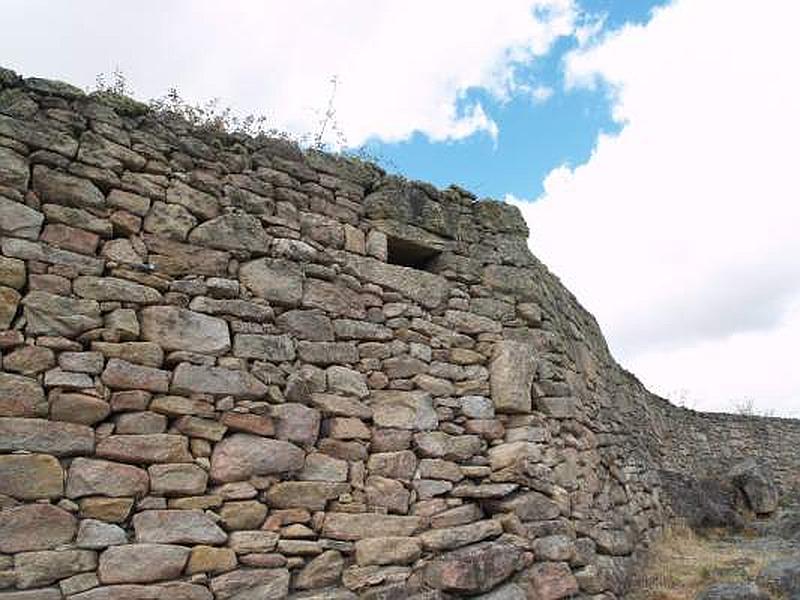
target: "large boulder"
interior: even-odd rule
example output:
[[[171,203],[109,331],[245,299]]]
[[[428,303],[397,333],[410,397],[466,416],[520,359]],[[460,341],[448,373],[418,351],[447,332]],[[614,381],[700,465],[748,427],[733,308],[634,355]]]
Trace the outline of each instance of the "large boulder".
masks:
[[[777,487],[771,473],[767,467],[759,464],[753,459],[748,459],[733,466],[729,472],[729,476],[734,485],[743,493],[750,508],[758,515],[767,515],[773,513],[777,509],[779,496]]]
[[[700,529],[720,527],[739,529],[745,524],[736,508],[737,491],[729,482],[713,479],[697,479],[672,471],[661,470],[659,474],[663,492],[671,508],[676,515],[686,520],[687,524],[694,529]]]

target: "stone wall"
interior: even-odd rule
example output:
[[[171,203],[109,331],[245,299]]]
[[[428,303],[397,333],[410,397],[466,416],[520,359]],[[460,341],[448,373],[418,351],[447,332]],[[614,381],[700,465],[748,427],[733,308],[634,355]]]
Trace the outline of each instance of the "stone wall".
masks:
[[[730,454],[751,449],[750,421],[684,413],[649,394],[613,361],[595,321],[527,249],[527,227],[516,209],[452,187],[443,191],[386,174],[373,165],[300,149],[286,141],[202,131],[119,98],[88,97],[70,85],[0,72],[0,599],[149,600],[443,597],[486,594],[493,598],[616,597],[637,551],[658,533],[668,511],[660,498],[659,468],[692,470],[718,456],[731,422],[738,432]],[[770,448],[773,465],[787,473],[800,426],[788,420],[765,428],[787,434]],[[708,441],[699,452],[694,440],[703,434]]]

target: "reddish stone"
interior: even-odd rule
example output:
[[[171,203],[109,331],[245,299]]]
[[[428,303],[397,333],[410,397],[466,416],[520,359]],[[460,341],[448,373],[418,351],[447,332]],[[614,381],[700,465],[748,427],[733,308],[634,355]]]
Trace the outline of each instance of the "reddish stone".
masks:
[[[533,597],[543,600],[558,600],[562,598],[571,597],[579,591],[579,586],[567,563],[559,562],[543,562],[534,565],[525,571],[521,578],[520,583],[526,590],[529,597]]]
[[[100,238],[97,234],[58,223],[52,223],[45,226],[45,227],[40,239],[54,246],[81,253],[91,255],[95,253]]]
[[[239,431],[264,436],[272,436],[275,432],[273,421],[268,417],[247,413],[225,412],[222,417],[222,423],[228,427],[231,431]]]

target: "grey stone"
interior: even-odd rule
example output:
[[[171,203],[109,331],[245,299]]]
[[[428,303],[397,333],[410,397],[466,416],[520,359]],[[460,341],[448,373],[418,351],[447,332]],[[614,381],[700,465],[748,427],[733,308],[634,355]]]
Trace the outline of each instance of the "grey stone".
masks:
[[[53,151],[70,158],[74,157],[78,148],[78,142],[71,136],[34,121],[17,119],[4,115],[0,115],[0,135],[15,139],[33,147]]]
[[[8,148],[0,147],[0,186],[15,188],[21,191],[26,191],[30,173],[27,160],[21,155]]]
[[[141,329],[143,338],[157,343],[165,350],[188,350],[193,352],[213,354],[225,354],[231,347],[228,325],[224,320],[192,311],[172,306],[152,306],[141,310]]]
[[[532,349],[524,344],[512,341],[503,341],[496,344],[490,368],[492,396],[495,408],[499,412],[523,413],[532,411],[531,389],[537,366]]]
[[[253,435],[237,433],[226,438],[215,446],[211,459],[211,480],[218,482],[245,481],[254,475],[268,475],[301,470],[304,464],[305,454],[300,448],[288,442],[269,439]]]
[[[728,474],[731,480],[744,494],[750,507],[756,514],[765,515],[773,513],[778,507],[779,494],[778,489],[771,475],[765,467],[757,464],[754,460],[750,459],[741,462],[733,466]]]
[[[357,319],[363,319],[366,315],[363,299],[357,292],[343,285],[311,278],[306,281],[302,302],[304,307],[324,310],[329,314]]]
[[[164,355],[162,348],[158,344],[151,342],[135,342],[130,342],[115,343],[107,342],[92,342],[92,349],[100,353],[105,357],[109,359],[119,359],[123,361],[149,367],[158,368],[162,366]]]
[[[78,573],[94,570],[97,566],[97,556],[95,552],[90,550],[43,550],[45,551],[28,552],[17,554],[14,560],[14,569],[16,576],[16,585],[20,589],[45,586]]]
[[[395,537],[378,537],[359,540],[355,544],[356,562],[361,565],[411,564],[421,556],[422,550],[421,542],[418,538],[393,536]]]
[[[258,218],[242,212],[235,212],[226,214],[201,224],[194,229],[189,235],[189,242],[204,246],[222,249],[237,250],[248,250],[264,254],[268,253],[270,239],[264,230]]]
[[[243,264],[239,271],[239,279],[244,286],[257,296],[265,299],[271,303],[287,306],[298,306],[303,298],[303,273],[300,265],[281,259],[274,259],[262,258]]]
[[[84,373],[76,373],[65,371],[57,367],[46,372],[44,378],[44,383],[45,387],[56,387],[68,389],[72,389],[91,388],[94,384],[93,379],[88,375]]]
[[[421,517],[411,516],[383,515],[375,513],[353,514],[330,512],[326,514],[323,526],[322,535],[333,539],[349,541],[355,541],[366,538],[399,536],[404,537],[411,536],[422,528],[424,522]]]
[[[34,379],[23,376],[0,372],[0,416],[15,417],[30,417],[35,416],[37,407],[42,405],[45,400],[43,387]]]
[[[162,494],[168,496],[184,496],[201,495],[205,492],[208,478],[207,472],[195,464],[169,464],[153,465],[148,468],[151,489],[154,494]]]
[[[50,169],[42,165],[36,165],[33,170],[33,188],[39,196],[43,203],[50,203],[67,205],[75,208],[98,209],[104,207],[105,199],[101,191],[90,181]]]
[[[73,269],[79,273],[91,275],[101,275],[105,266],[105,260],[62,249],[43,243],[17,238],[3,237],[0,241],[3,252],[6,256],[64,266]]]
[[[270,507],[281,509],[296,508],[303,508],[313,511],[320,511],[325,510],[327,502],[336,498],[350,490],[349,484],[345,483],[318,481],[282,481],[271,486],[266,494],[266,500]]]
[[[86,591],[71,597],[70,600],[163,600],[169,598],[169,600],[213,600],[212,595],[205,586],[183,582],[168,582],[158,585],[122,584],[103,586]]]
[[[375,341],[386,341],[391,340],[393,336],[392,331],[389,327],[375,323],[350,319],[337,319],[334,323],[334,327],[337,339],[344,340]]]
[[[431,395],[425,392],[393,391],[373,391],[372,398],[373,419],[376,425],[383,427],[418,430],[429,430],[436,429],[438,425],[438,419],[432,404]]]
[[[447,280],[440,276],[408,267],[389,264],[370,258],[350,254],[342,256],[348,266],[359,278],[400,293],[430,309],[440,306],[447,299],[449,288]]]
[[[287,335],[271,335],[237,334],[234,339],[233,355],[239,357],[275,362],[293,361],[295,357],[294,341]]]
[[[197,216],[202,219],[213,219],[219,215],[219,203],[213,196],[205,192],[193,188],[178,180],[173,180],[166,192],[166,199],[168,203],[179,204]]]
[[[189,306],[191,310],[214,315],[230,315],[238,317],[242,319],[261,322],[272,321],[274,314],[274,310],[270,307],[265,305],[238,299],[215,299],[202,296],[198,296],[193,299]]]
[[[107,139],[91,131],[85,131],[81,137],[81,141],[78,153],[78,159],[84,163],[119,173],[127,168],[136,171],[140,170],[146,165],[146,160],[143,156],[124,146]]]
[[[100,555],[98,573],[100,581],[105,584],[134,583],[144,583],[179,578],[189,558],[190,550],[181,546],[146,543],[129,544],[110,547]],[[160,595],[153,598],[165,597]]]
[[[308,563],[298,572],[294,581],[294,586],[298,589],[313,589],[338,584],[344,567],[344,560],[340,552],[333,550],[328,550],[313,559]]]
[[[347,481],[348,475],[348,462],[322,453],[314,452],[307,455],[303,469],[298,475],[299,479],[307,481],[342,482]]]
[[[101,327],[103,323],[100,312],[99,304],[93,300],[81,300],[64,297],[42,291],[30,291],[22,300],[25,315],[27,322],[26,330],[32,334],[51,334],[72,337],[91,329]]]
[[[277,317],[276,324],[293,336],[301,339],[313,341],[334,341],[334,330],[330,319],[322,311],[314,310],[289,310]]]
[[[10,591],[0,592],[0,600],[62,600],[62,595],[58,588],[54,588],[50,587],[31,590],[19,591]]]
[[[327,368],[326,372],[329,390],[334,393],[355,396],[359,398],[366,398],[369,394],[369,390],[364,375],[352,369],[336,365]]]
[[[0,417],[0,452],[7,452],[24,450],[31,452],[40,452],[57,456],[69,456],[94,453],[95,441],[94,431],[87,426],[69,423],[53,422],[39,419],[23,418],[8,418]]]
[[[206,513],[199,510],[146,510],[135,515],[133,521],[137,543],[184,544],[199,544],[216,545],[225,543],[227,536]]]
[[[417,467],[417,458],[413,451],[406,450],[391,452],[375,452],[370,455],[367,465],[370,474],[401,480],[411,480]]]
[[[214,578],[210,583],[210,588],[216,600],[279,600],[287,596],[289,588],[290,577],[288,569],[238,569]]]
[[[516,514],[523,521],[538,521],[557,518],[560,514],[560,509],[558,505],[545,495],[535,491],[529,491],[527,492],[522,492],[501,500],[494,500],[486,504],[486,507],[493,512],[507,512]]]
[[[98,217],[86,210],[57,204],[45,204],[41,207],[49,224],[54,222],[61,223],[95,233],[104,238],[111,238],[113,234],[113,228],[112,224],[109,220]]]
[[[475,419],[493,419],[495,416],[493,401],[483,396],[466,396],[461,399],[461,409],[465,416]]]
[[[118,301],[145,304],[152,304],[161,301],[162,297],[160,293],[153,288],[126,280],[113,277],[105,277],[83,276],[76,279],[73,283],[73,291],[77,296],[103,302],[112,301]]]
[[[480,452],[482,445],[480,437],[473,435],[452,435],[439,431],[433,431],[415,434],[414,441],[421,455],[433,458],[444,458],[450,460],[465,460]]]
[[[317,365],[328,365],[340,363],[350,364],[358,361],[358,351],[354,343],[350,342],[313,342],[304,340],[299,342],[297,346],[297,351],[300,359],[306,362]]]
[[[504,532],[501,523],[496,520],[483,520],[463,525],[447,528],[433,529],[422,533],[419,537],[426,550],[439,551],[453,549],[475,543],[492,537],[496,537]]]
[[[80,548],[99,550],[112,546],[124,544],[128,541],[124,529],[116,525],[93,519],[84,519],[80,521],[75,544]]]
[[[0,233],[17,237],[25,238],[34,240],[38,238],[44,218],[43,214],[21,203],[10,200],[4,196],[0,196],[0,229]]]
[[[761,570],[756,579],[756,583],[761,587],[786,596],[792,597],[800,591],[800,560],[796,557],[782,558],[768,562]]]
[[[321,410],[324,414],[329,415],[370,419],[372,416],[372,409],[361,401],[352,398],[331,394],[315,393],[311,395],[311,401],[312,405]]]
[[[259,399],[265,396],[267,392],[267,387],[248,372],[228,369],[220,367],[209,367],[195,366],[188,363],[182,363],[175,369],[170,389],[170,393],[182,394],[204,393],[218,395],[230,395],[244,399]]]
[[[180,205],[170,204],[156,201],[152,205],[144,220],[143,227],[145,231],[163,236],[170,239],[179,240],[186,240],[189,231],[196,226],[197,220],[192,214]]]

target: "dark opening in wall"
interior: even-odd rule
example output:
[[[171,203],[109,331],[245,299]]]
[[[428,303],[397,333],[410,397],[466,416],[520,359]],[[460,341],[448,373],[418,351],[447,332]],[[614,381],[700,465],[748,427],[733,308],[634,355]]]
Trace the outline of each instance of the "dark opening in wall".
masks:
[[[428,270],[431,263],[441,252],[439,249],[415,242],[411,240],[388,236],[387,240],[388,250],[388,262],[392,264],[410,267],[421,270]]]

